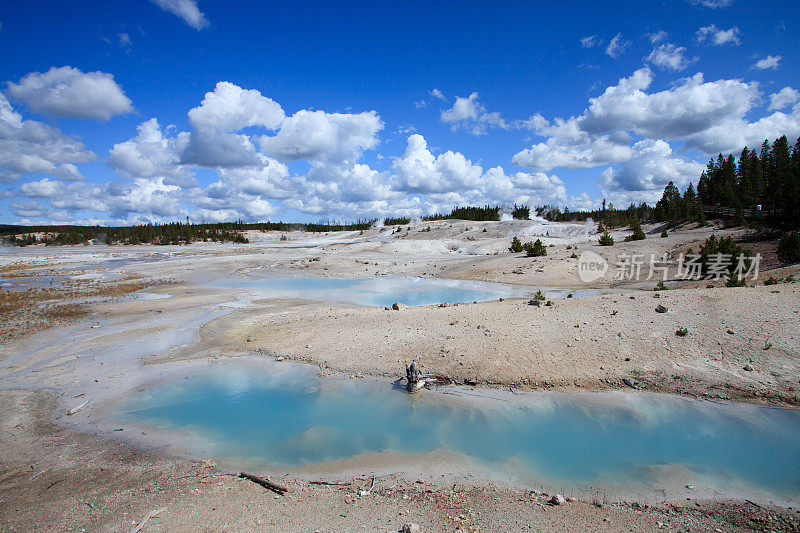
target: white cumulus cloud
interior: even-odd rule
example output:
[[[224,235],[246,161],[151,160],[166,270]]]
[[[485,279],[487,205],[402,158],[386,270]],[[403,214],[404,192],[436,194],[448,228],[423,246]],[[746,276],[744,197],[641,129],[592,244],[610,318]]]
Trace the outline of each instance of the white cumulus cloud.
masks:
[[[776,56],[768,55],[768,56],[759,60],[754,64],[752,68],[759,70],[764,70],[768,69],[777,70],[777,69],[782,58],[780,55]]]
[[[611,40],[605,49],[605,53],[609,56],[613,58],[618,58],[621,53],[625,50],[629,43],[623,40],[621,33],[617,33]]]
[[[195,128],[204,129],[213,129],[228,132],[237,131],[247,127],[256,126],[264,127],[272,130],[278,128],[286,115],[280,105],[271,99],[263,96],[258,90],[246,90],[232,83],[223,81],[218,83],[213,92],[207,92],[200,106],[192,109],[188,112],[189,121]]]
[[[204,14],[200,11],[196,0],[150,0],[162,9],[177,16],[185,21],[188,25],[197,30],[201,30],[210,24]]]
[[[430,95],[439,100],[446,101],[446,97],[445,96],[439,89],[435,88],[430,91]]]
[[[645,139],[634,144],[632,148],[632,155],[630,159],[606,170],[601,173],[600,182],[601,188],[605,191],[626,193],[629,200],[654,202],[659,199],[665,186],[672,180],[679,188],[688,185],[689,181],[697,181],[705,165],[676,156],[668,143],[662,140]]]
[[[418,134],[414,134],[408,137],[408,143],[404,154],[394,160],[393,166],[397,177],[397,188],[411,193],[441,193],[458,191],[477,187],[480,183],[480,178],[483,172],[482,167],[474,164],[460,153],[448,151],[435,157],[428,148],[427,143],[423,136]]]
[[[130,99],[123,92],[110,73],[96,72],[85,73],[74,67],[52,67],[47,73],[33,72],[23,77],[18,83],[8,82],[8,94],[15,100],[24,103],[30,111],[67,118],[92,119],[104,121],[116,115],[126,114],[134,111]]]
[[[599,40],[597,35],[592,35],[588,36],[585,36],[580,39],[580,43],[583,48],[592,48],[600,45],[601,41]]]
[[[723,30],[712,23],[712,24],[700,28],[696,33],[697,42],[706,43],[716,46],[733,45],[737,46],[741,44],[739,28],[735,26],[727,30]]]
[[[710,8],[715,9],[727,7],[729,5],[734,1],[732,0],[689,0],[694,4],[698,4]]]
[[[649,33],[647,36],[651,43],[655,45],[667,39],[668,35],[666,31],[660,30],[653,33]]]
[[[662,68],[677,71],[685,69],[692,60],[687,59],[685,55],[686,51],[686,47],[679,47],[671,43],[664,43],[653,49],[651,53],[647,56],[646,60],[653,64]]]
[[[463,128],[467,130],[474,135],[480,135],[485,134],[488,128],[494,127],[503,129],[507,129],[508,125],[498,112],[486,112],[486,110],[479,100],[479,96],[477,92],[472,92],[469,97],[457,97],[452,107],[441,112],[441,121],[449,125],[453,131]]]
[[[589,168],[604,164],[627,160],[630,156],[630,136],[623,132],[598,135],[584,131],[575,117],[565,120],[557,118],[551,126],[540,114],[528,119],[535,122],[534,131],[549,138],[544,142],[536,144],[513,155],[512,162],[517,165],[538,170],[548,170],[559,167],[572,168]]]
[[[291,116],[286,117],[277,133],[272,136],[263,136],[259,138],[259,144],[265,153],[281,161],[287,162],[301,160],[339,164],[347,162],[355,162],[363,151],[375,147],[378,143],[377,135],[385,126],[375,111],[352,114],[330,113],[322,111],[300,110]]]
[[[80,141],[65,135],[58,129],[37,121],[23,120],[21,115],[15,111],[4,95],[0,92],[0,181],[9,182],[17,180],[22,174],[33,173],[50,173],[66,179],[75,180],[82,179],[75,164],[88,162],[95,159],[95,154],[86,148]]]
[[[181,181],[189,176],[189,169],[180,163],[180,153],[188,142],[188,133],[170,137],[164,134],[157,120],[153,118],[142,123],[137,126],[138,135],[130,140],[115,144],[109,152],[109,165],[116,171],[126,177],[131,178],[141,177],[152,178],[160,176],[172,178],[176,183],[186,183]]]
[[[791,87],[787,86],[777,93],[770,95],[770,104],[768,108],[769,111],[784,109],[792,106],[800,100],[800,92],[799,92]]]
[[[596,133],[620,130],[628,130],[647,137],[672,139],[685,138],[708,129],[726,119],[742,117],[759,99],[758,83],[747,83],[736,80],[720,80],[705,83],[702,72],[684,79],[671,89],[653,93],[645,93],[652,81],[652,74],[648,68],[636,70],[631,77],[621,79],[617,85],[607,88],[603,94],[590,100],[589,108],[580,121],[581,128]]]

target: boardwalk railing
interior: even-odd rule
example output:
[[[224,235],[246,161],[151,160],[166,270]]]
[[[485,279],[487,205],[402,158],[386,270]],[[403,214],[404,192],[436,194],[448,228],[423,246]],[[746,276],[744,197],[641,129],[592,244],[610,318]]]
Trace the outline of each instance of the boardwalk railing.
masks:
[[[737,209],[732,207],[710,206],[703,206],[704,212],[708,214],[714,214],[726,217],[733,217],[737,215]],[[783,211],[779,209],[774,209],[768,210],[764,209],[760,210],[754,209],[741,209],[742,216],[749,218],[756,215],[764,217],[780,216]]]

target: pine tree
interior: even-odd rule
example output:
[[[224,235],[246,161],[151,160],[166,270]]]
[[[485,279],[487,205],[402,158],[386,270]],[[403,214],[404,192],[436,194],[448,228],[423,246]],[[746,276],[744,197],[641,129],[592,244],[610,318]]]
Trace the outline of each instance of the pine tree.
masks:
[[[776,189],[774,177],[774,168],[771,148],[768,140],[764,139],[759,157],[764,178],[764,204],[765,208],[772,209],[776,208]]]
[[[755,190],[750,164],[750,151],[746,146],[740,154],[739,163],[737,171],[738,182],[736,187],[739,204],[749,208],[756,204],[754,196]]]
[[[665,188],[661,199],[656,205],[653,215],[656,220],[665,221],[672,225],[679,223],[685,219],[684,207],[680,192],[673,182],[670,182]]]
[[[798,138],[793,148],[790,164],[791,170],[789,181],[789,185],[787,188],[787,203],[790,207],[784,214],[784,220],[787,225],[795,228],[800,227],[800,138]]]
[[[747,166],[753,185],[753,191],[752,196],[755,205],[763,205],[765,201],[765,193],[766,185],[762,162],[754,149],[749,154]]]
[[[793,176],[790,151],[788,141],[786,136],[782,136],[773,143],[772,152],[772,166],[774,186],[776,197],[775,205],[783,211],[783,220],[788,221],[793,217],[796,206],[794,202],[792,178]]]
[[[703,210],[703,206],[695,192],[693,184],[691,182],[684,193],[683,200],[685,218],[690,221],[701,223],[705,223],[705,216]]]
[[[698,182],[697,193],[700,199],[702,204],[707,205],[713,205],[711,196],[710,191],[709,179],[707,171],[703,171],[700,177]],[[713,162],[710,162],[709,165],[713,165]]]

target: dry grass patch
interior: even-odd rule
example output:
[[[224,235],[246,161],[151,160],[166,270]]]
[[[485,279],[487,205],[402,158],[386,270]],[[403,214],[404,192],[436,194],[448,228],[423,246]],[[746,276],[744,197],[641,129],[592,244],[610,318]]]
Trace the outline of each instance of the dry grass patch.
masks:
[[[133,282],[112,283],[107,283],[97,288],[97,289],[93,296],[114,297],[119,297],[144,289],[147,285],[141,281],[131,281]]]
[[[33,288],[26,291],[16,291],[0,290],[0,342],[21,337],[63,323],[70,323],[86,317],[91,313],[91,305],[105,303],[116,300],[147,287],[146,283],[140,280],[127,280],[118,282],[103,282],[91,281],[81,282],[69,281],[66,286],[53,288]],[[95,300],[90,303],[85,302],[90,298]]]
[[[68,304],[54,305],[45,308],[42,314],[44,317],[58,320],[71,319],[76,319],[84,317],[90,314],[90,311],[85,304],[72,303]]]

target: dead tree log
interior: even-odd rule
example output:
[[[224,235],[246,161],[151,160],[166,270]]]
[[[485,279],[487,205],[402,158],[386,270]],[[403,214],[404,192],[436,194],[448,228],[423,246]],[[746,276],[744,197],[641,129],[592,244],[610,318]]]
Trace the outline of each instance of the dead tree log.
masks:
[[[420,374],[417,368],[416,363],[416,358],[411,363],[411,365],[406,365],[406,374],[407,384],[406,388],[408,392],[414,392],[418,390],[425,384],[420,382]]]
[[[256,475],[244,472],[240,472],[239,477],[247,479],[262,486],[267,489],[272,491],[278,494],[282,495],[286,492],[288,492],[288,488],[275,483]]]

